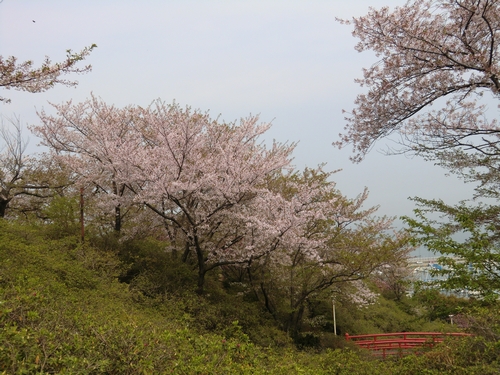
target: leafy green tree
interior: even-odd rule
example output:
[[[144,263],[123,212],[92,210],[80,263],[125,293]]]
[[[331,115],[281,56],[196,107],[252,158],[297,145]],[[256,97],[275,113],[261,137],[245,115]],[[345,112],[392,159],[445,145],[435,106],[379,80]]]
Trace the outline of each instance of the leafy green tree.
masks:
[[[442,276],[435,282],[442,288],[450,290],[467,290],[477,292],[484,296],[496,296],[500,289],[500,207],[480,204],[474,207],[461,204],[456,206],[450,206],[439,200],[429,200],[414,198],[419,206],[415,211],[416,218],[405,217],[404,219],[410,227],[416,245],[424,246],[435,253],[443,255],[439,258],[439,264],[443,266],[441,270],[433,270],[434,274]]]

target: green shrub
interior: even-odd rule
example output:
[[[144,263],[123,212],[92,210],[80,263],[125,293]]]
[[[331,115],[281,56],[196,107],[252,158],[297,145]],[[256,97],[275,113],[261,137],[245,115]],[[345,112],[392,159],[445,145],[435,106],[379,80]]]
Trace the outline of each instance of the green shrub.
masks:
[[[293,374],[375,374],[499,374],[498,307],[492,306],[470,311],[471,328],[488,324],[486,334],[459,340],[450,340],[421,355],[383,361],[375,359],[370,353],[356,350],[331,333],[313,332],[323,346],[340,347],[344,349],[316,351],[298,351],[292,347],[285,333],[278,330],[273,320],[244,294],[223,285],[214,274],[207,279],[207,295],[199,296],[188,290],[178,293],[161,292],[155,297],[143,297],[128,284],[117,282],[123,267],[114,252],[81,244],[71,236],[56,238],[42,228],[0,220],[0,350],[0,374]],[[364,327],[383,325],[380,315],[393,305],[382,305],[359,311],[349,310],[353,317],[376,318]],[[183,276],[168,278],[169,288],[182,283]],[[408,318],[395,313],[389,316],[404,322]],[[156,246],[145,244],[152,255]]]

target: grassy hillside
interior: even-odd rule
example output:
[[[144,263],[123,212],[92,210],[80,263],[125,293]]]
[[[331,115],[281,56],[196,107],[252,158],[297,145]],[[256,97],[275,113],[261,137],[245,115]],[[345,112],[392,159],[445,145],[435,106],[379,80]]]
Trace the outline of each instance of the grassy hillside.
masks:
[[[284,334],[254,305],[244,302],[238,294],[230,295],[214,287],[209,296],[200,297],[190,291],[165,293],[162,298],[150,298],[118,280],[119,276],[125,274],[125,267],[116,254],[102,246],[81,245],[75,237],[62,236],[53,230],[0,220],[0,373],[5,374],[305,374],[420,374],[425,368],[426,374],[461,373],[494,374],[498,369],[493,344],[477,343],[479,350],[475,362],[459,362],[457,355],[463,348],[457,343],[423,357],[409,357],[401,361],[382,362],[371,359],[369,355],[349,349],[327,350],[321,352],[299,351],[293,347]],[[182,272],[176,276],[174,270],[169,270],[182,290]]]

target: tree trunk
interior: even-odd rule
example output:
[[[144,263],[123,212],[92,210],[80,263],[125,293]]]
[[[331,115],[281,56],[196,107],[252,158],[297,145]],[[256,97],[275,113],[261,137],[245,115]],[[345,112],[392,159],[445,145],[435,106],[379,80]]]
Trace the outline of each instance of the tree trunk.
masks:
[[[114,229],[116,233],[120,233],[121,229],[121,209],[120,205],[119,205],[115,207],[115,222]]]
[[[190,245],[188,241],[186,241],[185,246],[184,252],[182,258],[182,262],[185,263],[187,262],[190,252]]]
[[[120,204],[116,206],[115,207],[115,222],[114,229],[116,233],[119,233],[121,229],[121,209]],[[116,182],[114,179],[115,176],[113,176],[112,184],[114,196],[122,196],[125,188],[123,184],[119,192],[118,187]]]
[[[196,289],[197,294],[203,294],[204,288],[204,278],[207,271],[206,269],[204,255],[202,250],[198,241],[198,239],[195,235],[194,239],[194,243],[196,251],[197,258],[198,264],[198,278],[197,291]]]
[[[199,265],[198,280],[197,286],[196,293],[200,295],[203,294],[204,290],[204,279],[206,272],[205,267]]]
[[[11,199],[6,199],[0,198],[0,218],[2,218],[4,217],[9,203]]]
[[[287,325],[287,332],[291,338],[292,337],[295,341],[298,337],[300,332],[305,307],[302,303],[299,307],[290,313]]]

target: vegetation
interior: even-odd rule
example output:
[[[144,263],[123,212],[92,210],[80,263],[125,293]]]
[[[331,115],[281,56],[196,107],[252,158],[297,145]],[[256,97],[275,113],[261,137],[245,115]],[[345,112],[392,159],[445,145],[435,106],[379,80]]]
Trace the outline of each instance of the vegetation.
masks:
[[[34,157],[26,155],[27,142],[22,138],[22,128],[19,116],[8,121],[14,130],[10,130],[1,117],[0,134],[0,192],[0,218],[4,217],[11,202],[28,195],[41,198],[46,197],[49,187],[60,189],[66,185],[54,180],[55,175],[51,176],[53,180],[49,183],[46,179],[48,169],[51,169],[51,159],[38,160]],[[15,55],[5,58],[0,55],[0,89],[26,91],[33,93],[43,92],[52,88],[56,85],[76,86],[79,82],[66,80],[60,77],[73,73],[83,74],[91,71],[91,64],[84,67],[78,67],[79,63],[84,60],[97,46],[93,44],[77,53],[67,50],[66,61],[54,63],[47,57],[39,68],[33,67],[33,61],[29,60],[19,63]],[[15,207],[23,211],[35,211],[33,199],[30,201],[31,205],[22,205],[22,199],[20,204]],[[9,103],[10,99],[0,96],[0,102]]]
[[[457,1],[440,0],[432,1],[421,0],[408,3],[391,11],[386,7],[372,10],[365,16],[341,23],[354,25],[353,35],[358,38],[357,51],[373,50],[381,60],[364,71],[364,77],[357,82],[368,88],[367,93],[359,94],[355,102],[356,107],[346,118],[346,132],[336,144],[341,147],[351,143],[354,149],[353,161],[360,162],[377,140],[395,134],[399,136],[399,149],[390,149],[388,153],[413,153],[433,161],[468,181],[474,182],[476,187],[474,198],[483,200],[481,204],[463,202],[453,207],[440,200],[414,199],[418,204],[414,217],[406,217],[414,243],[441,255],[440,287],[451,291],[466,290],[497,301],[499,287],[498,204],[484,205],[484,198],[492,198],[496,203],[499,195],[499,141],[500,129],[498,120],[488,107],[498,103],[500,88],[500,17],[500,1],[461,0]]]
[[[0,372],[7,374],[35,373],[108,374],[194,374],[198,373],[237,374],[379,374],[462,373],[493,374],[499,370],[497,338],[500,333],[500,326],[495,309],[475,303],[474,321],[470,319],[470,327],[478,336],[460,341],[450,342],[420,357],[411,357],[395,360],[380,361],[347,345],[342,338],[332,336],[331,301],[319,298],[310,303],[298,350],[268,312],[237,284],[216,277],[208,279],[206,295],[201,296],[183,286],[196,279],[196,270],[173,258],[157,260],[161,247],[157,241],[139,240],[123,244],[97,236],[82,244],[78,236],[68,235],[64,215],[60,215],[49,224],[1,220],[0,229]],[[361,309],[354,304],[338,304],[339,329],[350,334],[402,330],[450,330],[454,328],[437,317],[429,323],[430,312],[423,299],[403,298],[404,303],[379,297],[378,302]],[[455,312],[472,307],[473,303],[462,301],[448,310]]]
[[[115,108],[94,97],[82,103],[54,105],[57,115],[39,114],[42,124],[32,128],[50,149],[50,154],[27,159],[19,121],[13,121],[14,133],[3,126],[0,135],[6,146],[0,155],[0,367],[2,374],[443,374],[497,374],[500,370],[500,324],[498,306],[497,207],[448,207],[440,201],[417,200],[425,208],[416,211],[418,219],[407,219],[411,231],[392,229],[393,219],[375,216],[377,207],[364,208],[367,190],[351,200],[340,193],[322,167],[295,172],[290,164],[294,146],[275,142],[268,148],[258,139],[271,125],[258,123],[258,117],[243,118],[239,123],[220,123],[200,111],[156,101],[146,108],[135,106]],[[382,64],[364,72],[369,94],[360,96],[343,143],[353,142],[359,162],[376,139],[398,129],[408,137],[412,150],[434,158],[453,171],[481,182],[478,194],[496,197],[497,122],[483,122],[483,107],[464,101],[475,89],[488,89],[498,96],[497,30],[498,2],[456,1],[417,1],[388,14],[387,8],[354,20],[355,35],[361,38],[360,50],[371,48],[383,56]],[[450,332],[462,329],[474,335],[447,341],[417,355],[381,360],[345,341],[341,334],[417,331]],[[15,58],[0,59],[3,87],[40,93],[56,84],[76,84],[59,79],[61,74],[89,72],[90,68],[74,66],[91,52],[94,45],[77,54],[68,53],[67,62],[53,65],[48,58],[40,69],[33,69],[30,61],[18,65]],[[411,282],[406,261],[413,244],[424,245],[437,252],[461,258],[442,258],[448,278],[439,285],[446,289],[472,288],[484,298],[463,300]],[[458,94],[442,110],[420,118],[412,117],[435,99]],[[429,211],[445,214],[450,221],[443,223],[427,219]],[[480,135],[480,145],[462,140]],[[465,241],[454,241],[455,234],[468,234]],[[84,223],[87,234],[79,234]]]
[[[0,56],[0,87],[9,90],[10,89],[34,93],[43,92],[52,88],[56,85],[76,86],[79,82],[62,79],[61,76],[67,75],[73,73],[83,74],[91,71],[92,67],[89,65],[82,67],[78,67],[78,64],[86,58],[97,46],[93,44],[76,53],[70,50],[67,50],[66,60],[54,64],[47,56],[40,67],[34,67],[33,61],[29,60],[19,63],[17,58],[13,56],[6,57]],[[0,96],[0,102],[10,102],[10,99]]]
[[[358,95],[355,102],[356,107],[346,115],[347,126],[337,145],[342,147],[350,143],[354,149],[354,160],[360,162],[376,141],[393,133],[398,134],[401,148],[391,151],[416,153],[426,156],[454,169],[466,170],[480,167],[487,160],[495,160],[499,154],[498,142],[499,128],[497,119],[488,119],[488,107],[480,98],[487,95],[495,102],[500,98],[499,31],[500,21],[499,17],[500,5],[496,0],[483,1],[479,0],[416,0],[390,11],[388,7],[371,9],[367,15],[340,22],[354,26],[353,35],[359,39],[356,49],[360,52],[372,50],[380,60],[363,71],[363,78],[356,80],[360,85],[368,88],[367,92]]]
[[[499,206],[484,206],[470,207],[462,205],[456,206],[449,206],[441,201],[433,201],[418,199],[420,208],[415,210],[416,218],[404,218],[413,231],[415,244],[424,245],[429,249],[441,255],[439,262],[444,268],[432,272],[439,277],[436,282],[441,288],[456,291],[464,290],[496,301],[500,287],[499,263],[500,257],[498,240],[498,226]],[[432,220],[428,216],[439,212],[439,218]]]

